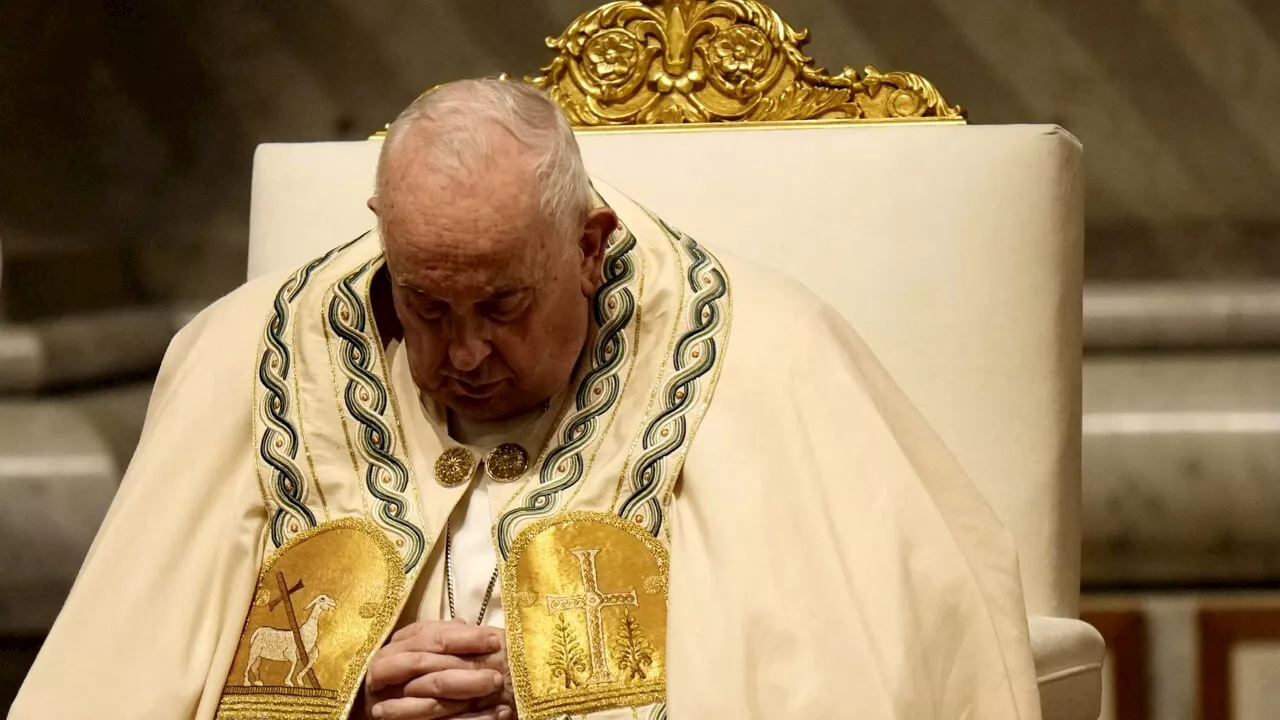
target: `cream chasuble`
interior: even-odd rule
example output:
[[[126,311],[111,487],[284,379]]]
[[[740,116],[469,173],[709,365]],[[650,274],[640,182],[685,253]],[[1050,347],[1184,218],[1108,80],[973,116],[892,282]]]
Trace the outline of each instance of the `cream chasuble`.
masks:
[[[484,485],[520,717],[607,720],[675,718],[966,718],[1031,720],[1040,716],[1016,561],[1009,537],[940,442],[839,315],[794,282],[743,261],[712,253],[607,187],[603,195],[624,222],[610,240],[590,338],[564,401],[545,414],[527,473],[514,483]],[[11,712],[11,718],[347,718],[369,658],[399,622],[444,617],[443,529],[470,486],[445,487],[433,480],[433,463],[454,443],[438,413],[423,410],[407,371],[379,337],[368,298],[369,281],[383,267],[377,238],[369,234],[289,274],[252,282],[206,310],[177,336],[161,369],[138,450],[77,582]],[[462,602],[460,617],[479,609]]]

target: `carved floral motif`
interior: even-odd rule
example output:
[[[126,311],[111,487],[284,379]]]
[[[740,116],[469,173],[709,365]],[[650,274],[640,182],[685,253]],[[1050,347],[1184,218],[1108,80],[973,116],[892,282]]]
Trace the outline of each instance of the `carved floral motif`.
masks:
[[[592,37],[585,45],[585,55],[588,61],[587,70],[602,83],[609,84],[621,82],[633,73],[640,53],[640,47],[634,36],[624,30],[615,29],[602,32]]]
[[[830,76],[799,49],[808,42],[808,32],[795,30],[759,0],[616,0],[579,16],[560,36],[546,40],[557,56],[531,82],[550,91],[576,125],[586,126],[733,121],[925,119],[963,121],[963,110],[948,104],[935,87],[924,78],[909,72],[882,73],[868,66],[861,75],[850,67]]]
[[[769,59],[770,51],[767,40],[758,29],[748,26],[734,25],[716,33],[711,44],[713,64],[724,78],[736,84],[758,77],[764,72]]]

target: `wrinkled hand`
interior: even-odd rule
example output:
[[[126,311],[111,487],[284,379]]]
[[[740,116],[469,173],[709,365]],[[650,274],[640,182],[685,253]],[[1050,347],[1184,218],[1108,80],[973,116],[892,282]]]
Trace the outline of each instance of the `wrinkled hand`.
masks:
[[[508,670],[504,632],[499,628],[474,626],[464,622],[423,621],[407,626],[394,634],[388,644],[374,655],[365,678],[365,713],[376,720],[432,720],[450,718],[461,720],[516,720],[514,699]]]

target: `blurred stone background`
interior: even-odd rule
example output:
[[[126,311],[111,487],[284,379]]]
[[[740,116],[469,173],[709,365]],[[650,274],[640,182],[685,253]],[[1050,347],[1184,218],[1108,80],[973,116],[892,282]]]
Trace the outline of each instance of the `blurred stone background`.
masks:
[[[1085,438],[1085,583],[1101,625],[1119,616],[1152,619],[1141,654],[1142,703],[1154,718],[1192,718],[1196,710],[1197,614],[1223,597],[1273,607],[1267,591],[1280,583],[1280,145],[1280,2],[1256,0],[776,0],[771,4],[792,24],[814,30],[809,52],[823,65],[912,70],[930,79],[976,123],[1060,123],[1084,141],[1087,163]],[[244,274],[252,152],[261,142],[360,139],[377,129],[425,87],[454,78],[500,72],[532,74],[548,56],[540,41],[595,4],[584,0],[205,0],[5,0],[0,5],[0,462],[0,491],[46,507],[101,508],[136,442],[153,372],[170,335],[192,311],[238,285]],[[32,607],[28,589],[39,587],[55,605],[66,585],[27,573],[31,555],[61,558],[61,575],[72,576],[87,538],[71,535],[63,547],[17,547],[0,537],[0,707],[5,707],[55,608]],[[35,522],[11,505],[0,509],[0,527]],[[1136,706],[1121,687],[1107,711]],[[54,494],[39,482],[52,474],[66,479]],[[55,522],[76,527],[71,512]]]
[[[0,38],[0,234],[5,243],[7,312],[17,319],[138,301],[207,300],[237,285],[244,265],[251,155],[258,142],[362,138],[388,120],[423,88],[452,78],[500,72],[533,73],[547,56],[540,42],[593,4],[579,0],[416,0],[276,0],[272,2],[165,0],[4,0]],[[774,5],[791,23],[815,30],[810,52],[823,65],[910,69],[931,79],[977,123],[1056,122],[1072,130],[1088,147],[1088,275],[1096,280],[1273,278],[1280,272],[1280,139],[1271,121],[1280,114],[1280,5],[1268,0],[780,0]]]

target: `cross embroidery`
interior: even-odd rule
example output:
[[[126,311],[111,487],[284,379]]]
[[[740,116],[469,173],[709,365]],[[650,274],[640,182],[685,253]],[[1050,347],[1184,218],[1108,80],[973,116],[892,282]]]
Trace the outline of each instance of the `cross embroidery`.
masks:
[[[268,609],[273,610],[279,604],[283,603],[285,608],[290,630],[295,643],[298,659],[305,669],[311,665],[305,644],[301,634],[291,596],[298,591],[304,588],[303,582],[299,579],[291,589],[288,585],[282,571],[275,574],[280,595],[269,602]],[[308,668],[302,679],[313,688],[321,688],[313,670]]]
[[[595,560],[600,549],[579,549],[571,552],[579,559],[584,593],[568,596],[547,596],[548,612],[562,613],[572,610],[585,610],[591,671],[588,681],[593,684],[611,682],[614,678],[609,669],[606,640],[603,623],[603,608],[614,606],[626,606],[639,607],[635,588],[619,592],[603,593],[599,588]]]

